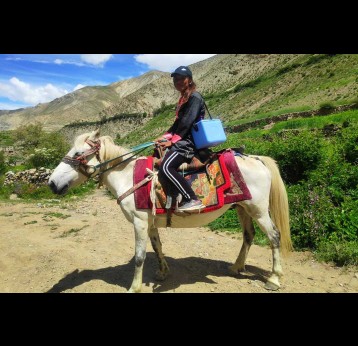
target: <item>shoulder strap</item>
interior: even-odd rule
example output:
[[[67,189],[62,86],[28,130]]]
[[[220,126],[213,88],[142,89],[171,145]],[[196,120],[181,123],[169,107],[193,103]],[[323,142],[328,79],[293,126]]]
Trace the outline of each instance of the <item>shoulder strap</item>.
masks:
[[[212,120],[212,117],[210,113],[206,103],[205,102],[204,98],[203,97],[198,91],[195,92],[198,92],[198,93],[202,98],[206,109],[211,120]]]

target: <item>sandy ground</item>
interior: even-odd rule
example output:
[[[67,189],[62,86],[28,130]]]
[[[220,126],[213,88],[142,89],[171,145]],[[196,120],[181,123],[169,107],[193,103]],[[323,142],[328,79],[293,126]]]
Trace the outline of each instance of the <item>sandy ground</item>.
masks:
[[[0,292],[125,292],[130,286],[134,271],[134,234],[132,226],[124,217],[114,199],[110,198],[107,192],[101,189],[82,200],[76,199],[66,204],[49,201],[45,203],[24,203],[20,200],[0,203]],[[144,270],[142,292],[233,292],[271,293],[263,288],[272,264],[270,248],[253,245],[249,253],[245,272],[233,277],[226,268],[235,261],[241,246],[241,236],[224,233],[215,233],[202,226],[202,228],[160,230],[164,253],[171,271],[166,281],[160,283],[153,278],[158,264],[153,250],[148,240],[147,255]],[[315,261],[309,252],[295,252],[283,260],[284,276],[281,280],[282,286],[278,293],[307,292],[358,292],[358,268],[340,268]]]

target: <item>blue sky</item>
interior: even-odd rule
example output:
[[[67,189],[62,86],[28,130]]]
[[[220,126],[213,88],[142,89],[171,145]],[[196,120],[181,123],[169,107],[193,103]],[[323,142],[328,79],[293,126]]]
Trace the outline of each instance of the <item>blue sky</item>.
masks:
[[[0,54],[0,110],[7,110],[34,106],[40,103],[45,103],[85,86],[106,85],[122,80],[139,76],[151,70],[170,72],[180,65],[189,65],[208,58],[216,54]]]

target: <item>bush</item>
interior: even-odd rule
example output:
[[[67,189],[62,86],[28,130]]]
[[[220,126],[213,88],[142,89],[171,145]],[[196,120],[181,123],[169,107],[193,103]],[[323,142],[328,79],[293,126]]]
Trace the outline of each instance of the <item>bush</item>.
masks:
[[[0,151],[0,174],[2,174],[6,172],[7,168],[6,164],[5,163],[5,156],[3,152],[4,151]]]
[[[63,135],[57,132],[49,133],[44,132],[41,124],[36,124],[34,125],[22,126],[14,131],[14,138],[24,146],[24,155],[28,157],[27,163],[29,168],[35,167],[36,168],[42,167],[55,168],[70,148],[70,147]]]
[[[330,102],[324,102],[320,104],[319,105],[319,110],[322,111],[328,111],[334,109],[334,105]]]
[[[332,221],[332,213],[326,211],[334,209],[334,207],[331,201],[325,192],[322,186],[313,187],[308,184],[302,184],[288,187],[290,214],[290,220],[292,240],[295,248],[298,249],[315,249],[319,242],[327,238],[327,234],[329,231],[329,225]]]
[[[336,142],[336,144],[344,157],[346,161],[358,165],[358,127],[357,123],[349,123],[338,135]]]
[[[273,157],[278,162],[283,180],[288,184],[295,184],[304,179],[308,176],[309,172],[315,170],[321,159],[322,155],[321,150],[323,146],[322,134],[314,133],[307,131],[302,131],[297,135],[291,134],[286,138],[275,138],[268,148],[268,155]]]
[[[316,257],[320,260],[333,262],[337,265],[341,266],[348,265],[358,265],[358,241],[344,242],[324,242],[326,241],[320,243],[316,252]]]

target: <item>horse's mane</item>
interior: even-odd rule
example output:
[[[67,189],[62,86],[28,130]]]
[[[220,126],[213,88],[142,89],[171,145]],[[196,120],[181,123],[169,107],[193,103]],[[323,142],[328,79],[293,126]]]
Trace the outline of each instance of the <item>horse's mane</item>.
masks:
[[[104,161],[109,160],[122,155],[123,155],[131,150],[124,148],[123,148],[115,144],[113,140],[110,136],[103,136],[99,138],[99,139],[101,143],[100,156],[101,160]],[[119,161],[123,161],[123,158],[120,158]]]

